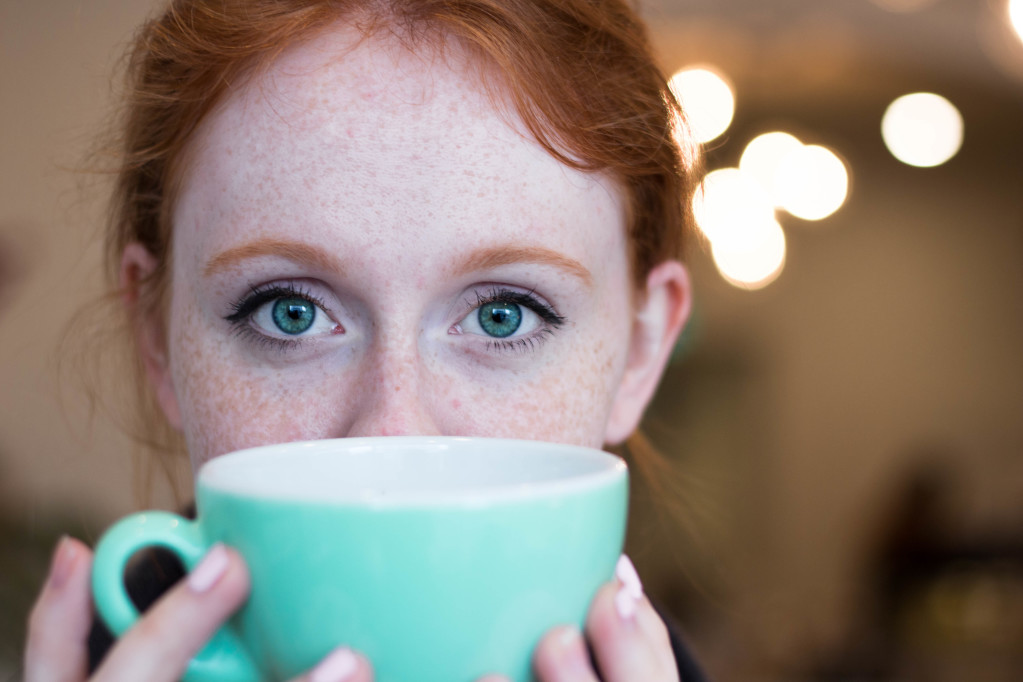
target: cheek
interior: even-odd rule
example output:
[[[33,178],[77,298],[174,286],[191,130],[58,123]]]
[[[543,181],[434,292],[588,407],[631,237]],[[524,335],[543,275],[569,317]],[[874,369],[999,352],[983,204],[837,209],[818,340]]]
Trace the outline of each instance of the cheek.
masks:
[[[231,343],[211,333],[205,333],[196,319],[185,319],[172,336],[171,368],[182,417],[184,435],[194,468],[213,457],[240,449],[273,443],[328,437],[327,427],[322,417],[327,411],[325,394],[311,383],[310,377],[297,372],[290,373],[277,370],[255,370],[233,353]]]
[[[605,429],[614,394],[622,373],[622,363],[617,360],[622,354],[617,353],[604,342],[599,341],[589,348],[577,350],[573,357],[552,365],[523,383],[515,383],[512,391],[498,392],[489,387],[476,385],[471,395],[464,402],[473,407],[466,413],[469,417],[465,435],[490,436],[567,443],[599,448],[603,445]]]

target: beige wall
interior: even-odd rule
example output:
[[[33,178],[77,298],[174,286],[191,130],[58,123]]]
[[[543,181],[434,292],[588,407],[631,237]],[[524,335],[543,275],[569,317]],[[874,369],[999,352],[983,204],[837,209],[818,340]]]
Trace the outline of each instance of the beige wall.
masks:
[[[87,420],[79,393],[64,391],[70,401],[62,406],[59,393],[73,385],[56,379],[57,347],[72,315],[100,294],[98,235],[102,225],[102,199],[105,177],[76,171],[97,162],[88,156],[108,118],[115,83],[112,76],[124,45],[151,5],[147,2],[48,0],[44,2],[8,1],[0,4],[0,142],[0,238],[16,259],[22,274],[0,292],[0,449],[0,505],[35,515],[56,505],[104,520],[134,507],[130,449],[122,436],[103,419]]]

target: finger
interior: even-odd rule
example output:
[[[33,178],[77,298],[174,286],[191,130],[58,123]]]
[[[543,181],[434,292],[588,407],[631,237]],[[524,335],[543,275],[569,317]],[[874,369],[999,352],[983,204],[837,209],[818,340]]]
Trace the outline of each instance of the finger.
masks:
[[[94,682],[133,682],[140,680],[155,682],[173,682],[181,677],[188,663],[227,618],[244,602],[249,590],[249,579],[246,567],[238,554],[217,543],[189,575],[163,596],[114,646],[96,673]]]
[[[587,619],[586,630],[595,651],[598,666],[605,682],[629,682],[640,679],[651,682],[678,682],[678,674],[667,629],[643,593],[641,584],[630,561],[623,555],[616,570],[617,580],[603,586],[595,597]]]
[[[65,536],[57,544],[46,583],[30,614],[25,659],[25,682],[80,682],[86,678],[88,665],[87,641],[92,619],[90,581],[91,552],[84,544]]]
[[[307,674],[293,680],[290,682],[373,682],[373,673],[370,663],[362,656],[346,647],[341,647],[334,650],[329,654],[314,668]]]
[[[543,636],[534,653],[533,665],[536,674],[541,682],[597,682],[598,678],[590,663],[585,643],[578,629],[573,626],[558,626]]]

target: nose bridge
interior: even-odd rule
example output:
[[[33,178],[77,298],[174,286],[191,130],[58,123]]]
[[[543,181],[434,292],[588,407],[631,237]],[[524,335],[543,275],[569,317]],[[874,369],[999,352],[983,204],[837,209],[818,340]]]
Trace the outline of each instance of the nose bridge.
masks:
[[[355,405],[356,415],[348,436],[423,435],[439,435],[439,430],[431,412],[426,384],[427,376],[415,338],[396,338],[392,336],[378,339],[369,352],[360,387],[354,387],[358,396]]]

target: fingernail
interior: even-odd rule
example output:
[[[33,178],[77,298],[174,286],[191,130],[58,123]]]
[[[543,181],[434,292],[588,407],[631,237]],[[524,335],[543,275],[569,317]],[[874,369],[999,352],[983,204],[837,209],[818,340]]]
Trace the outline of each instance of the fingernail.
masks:
[[[71,573],[78,551],[75,545],[68,536],[64,535],[60,539],[57,544],[51,564],[49,582],[51,587],[55,589],[59,589],[65,584]]]
[[[580,631],[574,626],[563,626],[557,636],[558,644],[560,648],[562,665],[566,668],[562,672],[571,673],[571,679],[588,677],[592,674],[589,662],[589,657]]]
[[[625,621],[631,621],[635,616],[638,605],[638,599],[623,587],[615,596],[615,607],[621,619]]]
[[[562,647],[567,648],[576,644],[581,638],[581,634],[576,627],[570,625],[568,626],[563,626],[558,635],[558,642]]]
[[[354,653],[348,648],[340,648],[333,651],[310,672],[310,682],[342,682],[351,678],[358,668],[358,660]]]
[[[643,596],[643,588],[639,575],[631,561],[625,554],[621,554],[616,566],[616,576],[622,583],[624,588],[638,600]]]
[[[634,566],[627,556],[623,554],[619,559],[616,568],[616,576],[621,583],[621,587],[615,597],[615,607],[621,619],[625,621],[631,621],[635,616],[640,601],[643,595],[642,583]]]
[[[225,573],[228,567],[229,559],[226,549],[221,543],[216,543],[208,552],[202,560],[188,576],[187,583],[190,590],[200,594],[208,591]]]

